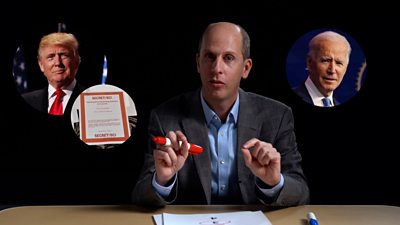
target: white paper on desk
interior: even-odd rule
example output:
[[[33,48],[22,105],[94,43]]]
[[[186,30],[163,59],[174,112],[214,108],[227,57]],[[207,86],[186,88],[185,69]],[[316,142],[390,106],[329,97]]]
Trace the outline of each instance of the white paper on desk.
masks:
[[[162,213],[162,225],[241,225],[245,224],[258,225],[272,225],[268,218],[260,211],[238,211],[240,212],[219,213],[197,214],[176,214]]]
[[[162,214],[156,214],[152,216],[154,217],[153,218],[156,225],[163,225],[162,216]]]

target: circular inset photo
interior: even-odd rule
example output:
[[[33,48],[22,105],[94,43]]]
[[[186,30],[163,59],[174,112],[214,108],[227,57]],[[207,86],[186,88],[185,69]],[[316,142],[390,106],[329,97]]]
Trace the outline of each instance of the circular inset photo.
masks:
[[[78,41],[74,35],[70,33],[54,32],[41,37],[37,51],[32,51],[32,46],[28,59],[32,60],[26,60],[24,51],[22,47],[18,47],[15,53],[13,61],[12,73],[14,78],[17,89],[25,101],[36,110],[47,114],[56,116],[69,115],[72,104],[76,97],[84,90],[83,85],[76,80],[76,76],[80,65],[81,59],[78,49]],[[38,65],[39,72],[34,69],[34,64]],[[30,78],[28,78],[28,72],[30,66]],[[36,62],[31,59],[38,57]]]
[[[93,86],[83,91],[75,101],[72,107],[71,114],[71,124],[75,132],[83,142],[89,145],[93,145],[99,148],[104,149],[112,148],[123,143],[129,138],[136,127],[137,121],[137,111],[133,100],[124,90],[112,85],[102,84]]]
[[[366,58],[360,46],[354,39],[344,32],[332,29],[320,29],[308,33],[299,38],[292,47],[287,57],[286,66],[287,80],[292,89],[304,102],[321,107],[333,107],[345,103],[360,91],[362,85],[365,78],[366,68]]]

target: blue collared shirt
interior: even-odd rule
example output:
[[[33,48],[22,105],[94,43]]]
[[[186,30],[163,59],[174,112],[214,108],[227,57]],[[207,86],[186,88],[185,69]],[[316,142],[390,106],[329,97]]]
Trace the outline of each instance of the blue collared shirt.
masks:
[[[211,165],[211,191],[213,200],[220,201],[218,200],[228,199],[234,196],[238,196],[239,191],[236,164],[237,159],[236,155],[237,147],[237,125],[239,106],[239,94],[224,123],[217,115],[207,104],[201,94],[201,102],[205,117],[208,129],[208,136],[210,145]]]

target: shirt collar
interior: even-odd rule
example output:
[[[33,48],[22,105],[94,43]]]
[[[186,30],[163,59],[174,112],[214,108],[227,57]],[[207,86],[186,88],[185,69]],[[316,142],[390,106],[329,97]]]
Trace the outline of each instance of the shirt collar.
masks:
[[[325,96],[322,95],[317,88],[313,82],[310,77],[308,77],[305,83],[306,88],[308,91],[311,97],[314,104],[314,105],[319,106],[323,106],[322,101],[322,100]],[[328,96],[327,96],[330,100],[332,105],[333,103],[333,92]]]
[[[201,102],[204,114],[206,119],[207,125],[210,125],[211,122],[214,117],[215,117],[219,118],[217,114],[211,109],[205,101],[201,90],[200,94]],[[232,121],[236,124],[237,123],[239,108],[240,99],[240,95],[238,93],[238,96],[231,110],[228,115],[228,119],[226,119]]]
[[[73,90],[75,87],[77,81],[76,80],[75,78],[68,86],[63,89],[62,89],[66,95],[70,96],[72,94]],[[55,93],[56,89],[51,85],[49,83],[48,88],[48,99],[49,99],[55,95]]]

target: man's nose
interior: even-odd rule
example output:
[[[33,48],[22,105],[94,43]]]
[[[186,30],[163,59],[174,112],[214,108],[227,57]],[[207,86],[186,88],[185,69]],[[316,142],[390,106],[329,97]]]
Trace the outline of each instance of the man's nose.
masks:
[[[54,64],[56,65],[60,65],[62,61],[61,56],[60,55],[56,55],[54,58]]]
[[[331,62],[328,67],[328,72],[330,73],[334,73],[336,68],[337,68],[337,65],[333,62]]]
[[[222,57],[216,57],[216,58],[213,63],[212,65],[212,69],[217,72],[220,72],[222,68],[223,65],[223,61]]]

